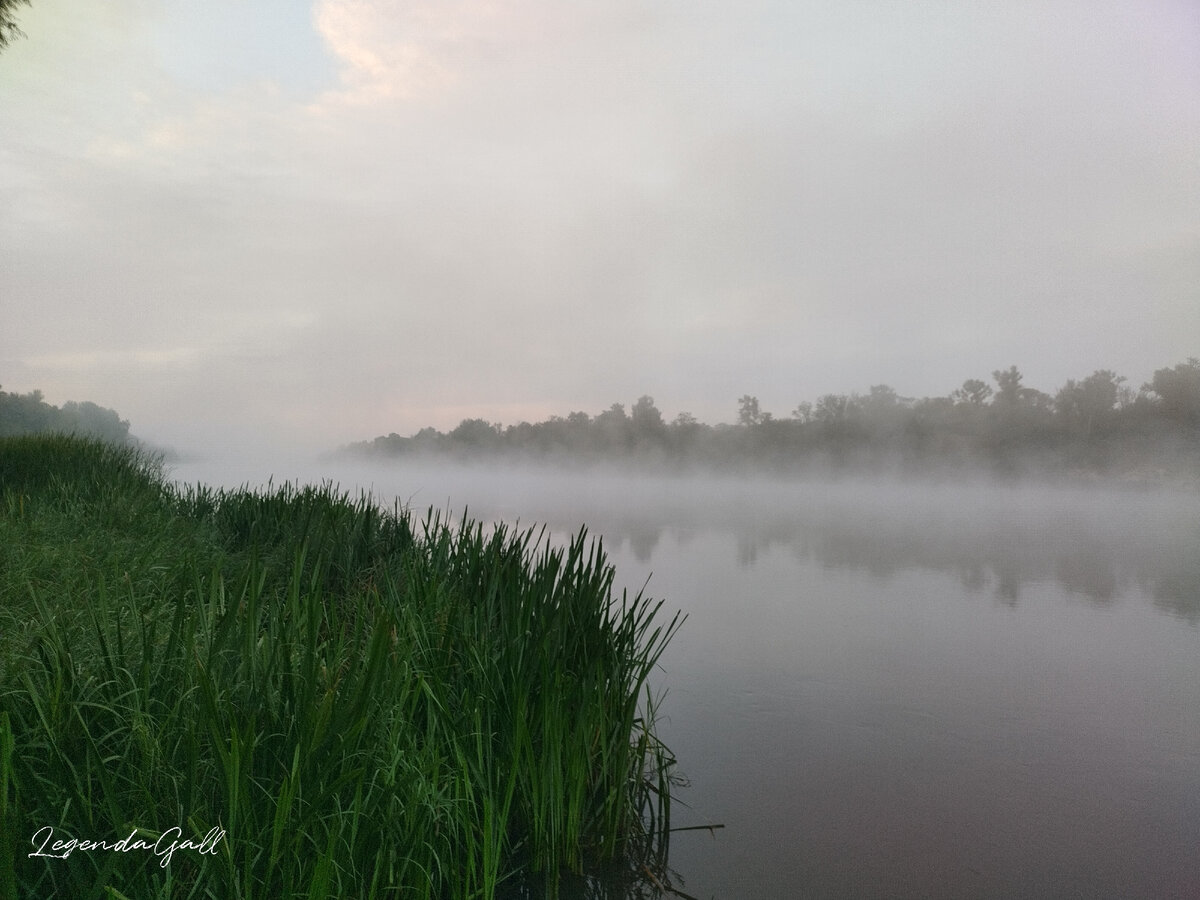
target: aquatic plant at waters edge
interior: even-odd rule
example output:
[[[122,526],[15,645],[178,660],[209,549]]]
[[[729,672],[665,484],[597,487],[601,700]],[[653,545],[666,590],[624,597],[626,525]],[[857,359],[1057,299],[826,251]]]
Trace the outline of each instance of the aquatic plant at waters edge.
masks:
[[[18,896],[129,897],[493,897],[501,887],[535,878],[543,894],[554,895],[562,872],[631,853],[662,865],[669,817],[671,756],[655,736],[647,677],[682,619],[661,619],[662,603],[613,591],[614,574],[601,545],[581,531],[562,547],[540,532],[382,510],[366,497],[352,498],[329,485],[229,491],[174,486],[138,452],[60,436],[0,440],[0,821],[0,900]],[[146,854],[103,849],[132,834],[145,848],[166,837],[216,835],[204,852],[184,846],[164,865]],[[53,858],[29,857],[33,835],[43,828],[100,845]]]

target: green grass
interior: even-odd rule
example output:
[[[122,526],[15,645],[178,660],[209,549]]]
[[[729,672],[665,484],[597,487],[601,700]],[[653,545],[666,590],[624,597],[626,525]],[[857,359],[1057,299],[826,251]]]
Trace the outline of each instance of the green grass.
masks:
[[[175,488],[152,462],[133,451],[62,436],[0,440],[0,897],[455,898],[556,895],[563,876],[603,863],[631,873],[665,864],[672,758],[655,736],[646,679],[681,620],[660,618],[662,603],[617,592],[602,546],[581,531],[565,546],[554,546],[545,534],[385,510],[331,487],[275,487],[259,492]],[[74,851],[65,859],[29,858],[35,831],[52,825],[57,837],[115,841],[134,832],[149,843],[173,826],[197,841],[216,827],[226,834],[210,854],[180,849],[165,867],[152,852]]]

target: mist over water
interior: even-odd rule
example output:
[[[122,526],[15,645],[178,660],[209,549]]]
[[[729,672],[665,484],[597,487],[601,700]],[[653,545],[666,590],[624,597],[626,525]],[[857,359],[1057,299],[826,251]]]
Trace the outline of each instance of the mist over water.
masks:
[[[380,501],[548,528],[558,541],[584,527],[604,541],[621,585],[646,591],[689,615],[665,656],[655,689],[665,692],[660,729],[690,786],[679,790],[674,825],[724,824],[719,832],[679,832],[672,840],[672,865],[683,890],[701,897],[1184,897],[1200,890],[1200,714],[1200,494],[1172,490],[1092,489],[1048,483],[996,484],[633,475],[612,470],[584,472],[527,467],[310,463],[297,459],[290,465],[177,464],[176,479],[234,486],[284,480],[334,481],[350,492],[366,489]]]
[[[1200,390],[1196,134],[1200,133],[1200,3],[907,3],[377,2],[0,2],[0,419],[0,436],[63,430],[211,455],[172,463],[175,479],[231,487],[315,481],[446,516],[547,527],[556,542],[586,528],[605,543],[621,586],[663,597],[689,619],[662,659],[663,731],[690,782],[679,824],[725,823],[719,833],[680,832],[672,859],[694,897],[1200,897]],[[313,461],[344,439],[341,459]]]
[[[396,502],[420,512],[430,508],[479,520],[541,525],[563,538],[585,526],[611,549],[627,546],[638,563],[648,563],[667,536],[685,544],[703,534],[717,533],[735,540],[735,567],[752,567],[760,554],[778,549],[824,568],[863,572],[882,579],[915,568],[951,574],[968,593],[985,593],[1007,603],[1019,603],[1029,585],[1053,581],[1068,594],[1104,605],[1132,595],[1144,596],[1164,611],[1200,622],[1200,493],[1160,488],[1085,487],[1057,482],[1014,483],[905,481],[893,478],[826,480],[817,479],[687,475],[659,476],[612,469],[581,471],[529,465],[442,464],[425,461],[391,463],[316,462],[299,456],[283,463],[241,459],[179,464],[169,467],[174,480],[234,487],[287,481],[332,482],[353,495],[365,490],[386,507]]]

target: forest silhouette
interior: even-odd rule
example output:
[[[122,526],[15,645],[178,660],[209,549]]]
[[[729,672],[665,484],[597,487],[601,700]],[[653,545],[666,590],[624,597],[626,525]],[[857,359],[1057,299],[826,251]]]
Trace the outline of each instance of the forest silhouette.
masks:
[[[650,395],[641,396],[627,411],[620,402],[593,416],[579,410],[536,423],[500,424],[470,417],[446,433],[427,426],[408,438],[394,433],[342,447],[341,453],[359,457],[448,456],[461,459],[529,458],[582,463],[607,461],[717,469],[884,471],[900,473],[1027,475],[1038,473],[1120,477],[1127,480],[1200,479],[1200,358],[1156,371],[1151,381],[1134,390],[1124,377],[1105,369],[1066,383],[1053,394],[1026,386],[1017,366],[992,372],[992,384],[973,377],[945,396],[907,399],[885,384],[873,385],[866,393],[830,394],[797,405],[786,418],[764,411],[755,395],[740,396],[734,424],[704,424],[685,411],[668,422]]]

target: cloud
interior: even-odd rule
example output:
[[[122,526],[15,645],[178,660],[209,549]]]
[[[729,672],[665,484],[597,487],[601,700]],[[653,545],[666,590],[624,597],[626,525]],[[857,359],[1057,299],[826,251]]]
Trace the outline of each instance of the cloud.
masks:
[[[313,18],[316,29],[340,63],[341,88],[322,97],[325,102],[333,100],[354,105],[366,105],[394,99],[406,100],[429,99],[452,89],[464,76],[464,70],[518,35],[536,14],[533,3],[501,3],[476,0],[420,0],[416,2],[357,0],[320,0],[315,4]]]
[[[303,27],[317,30],[333,65],[317,66],[294,18],[272,54],[245,46],[242,63],[214,74],[224,4],[206,7],[203,29],[155,4],[125,3],[111,20],[98,6],[80,13],[86,31],[52,0],[31,6],[24,40],[0,58],[0,204],[6,324],[0,358],[25,362],[29,388],[61,384],[65,399],[96,399],[137,422],[171,416],[324,428],[348,438],[481,418],[541,417],[654,395],[663,411],[729,419],[741,393],[757,393],[768,410],[885,381],[905,394],[937,393],[1015,362],[1042,388],[1110,366],[1137,380],[1189,353],[1185,336],[1200,330],[1195,294],[1200,238],[1193,211],[1200,192],[1192,151],[1200,131],[1197,52],[1182,37],[1195,13],[1161,2],[1146,16],[1121,3],[947,9],[943,4],[860,7],[836,3],[694,4],[686,10],[632,3],[318,1]],[[160,365],[173,401],[138,392],[138,372]],[[188,36],[197,42],[184,66],[162,62]],[[276,11],[252,23],[266,42]],[[305,77],[285,82],[290,59]],[[189,365],[169,348],[194,348]],[[135,354],[168,347],[160,361]]]

